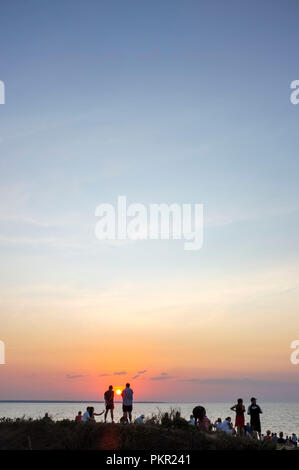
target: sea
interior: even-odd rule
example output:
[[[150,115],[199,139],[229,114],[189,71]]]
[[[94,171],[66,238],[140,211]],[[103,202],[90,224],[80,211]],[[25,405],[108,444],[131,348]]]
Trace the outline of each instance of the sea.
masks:
[[[36,419],[44,416],[46,412],[55,420],[70,419],[74,419],[79,411],[85,412],[87,406],[94,406],[96,412],[100,412],[104,410],[104,402],[0,402],[0,418],[31,418]],[[234,422],[234,413],[230,409],[233,403],[165,403],[135,402],[133,408],[133,419],[143,414],[147,417],[172,410],[179,410],[184,418],[188,419],[194,407],[200,404],[206,408],[207,415],[213,423],[219,416],[223,419],[228,416],[231,416]],[[299,436],[299,403],[259,403],[263,412],[261,416],[262,433],[269,429],[273,432],[278,432],[283,431],[287,436],[294,432]],[[122,415],[122,406],[120,402],[116,402],[114,413],[115,420],[117,423]],[[103,416],[96,416],[96,421],[100,422],[103,421]],[[110,422],[110,415],[108,419]]]

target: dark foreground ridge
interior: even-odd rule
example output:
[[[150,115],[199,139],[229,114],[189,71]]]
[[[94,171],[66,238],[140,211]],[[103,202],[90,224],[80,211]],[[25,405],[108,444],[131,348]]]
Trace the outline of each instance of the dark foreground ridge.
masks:
[[[165,450],[171,451],[196,450],[275,450],[275,443],[265,442],[246,437],[232,437],[224,433],[202,433],[190,425],[180,428],[171,428],[152,423],[124,425],[120,424],[88,423],[78,423],[69,420],[55,421],[16,419],[18,420],[1,419],[0,424],[0,450],[152,450],[156,451]]]

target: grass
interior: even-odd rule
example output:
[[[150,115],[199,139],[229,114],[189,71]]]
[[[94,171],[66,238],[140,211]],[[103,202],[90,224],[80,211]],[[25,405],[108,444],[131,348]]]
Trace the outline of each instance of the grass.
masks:
[[[177,422],[173,419],[163,419],[163,415],[160,416],[154,416],[144,424],[133,424],[129,425],[97,423],[93,422],[85,423],[78,423],[68,420],[55,421],[42,419],[37,420],[27,419],[0,419],[0,450],[140,450],[153,450],[157,451],[164,450],[172,451],[195,450],[275,450],[275,443],[265,443],[246,437],[235,438],[222,433],[201,433],[181,418]]]

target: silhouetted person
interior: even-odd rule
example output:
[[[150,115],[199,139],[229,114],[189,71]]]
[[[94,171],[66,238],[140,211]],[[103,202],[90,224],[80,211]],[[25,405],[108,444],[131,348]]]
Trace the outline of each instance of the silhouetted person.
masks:
[[[256,398],[252,397],[251,400],[251,404],[248,408],[247,414],[250,415],[250,421],[251,429],[253,433],[257,433],[261,438],[261,430],[260,415],[262,411],[260,407],[256,402]]]
[[[215,421],[214,426],[216,430],[217,431],[221,430],[222,421],[221,418],[219,418]]]
[[[51,417],[49,416],[48,412],[46,412],[43,418],[43,421],[48,422],[52,421]]]
[[[132,421],[132,417],[133,397],[133,391],[130,387],[130,386],[129,382],[128,384],[127,382],[126,387],[122,392],[123,406],[123,417],[127,420],[129,416],[129,420],[131,424]]]
[[[95,416],[100,416],[106,411],[102,411],[101,413],[95,413],[94,408],[95,407],[89,407],[89,410],[90,420],[95,421]]]
[[[200,406],[196,406],[193,410],[192,414],[193,414],[195,421],[195,425],[197,425],[199,421],[202,421],[206,414],[206,411],[204,407]]]
[[[95,421],[95,416],[99,416],[103,414],[104,412],[104,411],[100,413],[95,413],[94,408],[95,407],[87,407],[86,411],[85,412],[82,417],[81,421],[84,422],[91,421]]]
[[[188,422],[188,424],[193,425],[195,425],[195,420],[193,415],[191,413],[190,418]]]
[[[205,408],[201,406],[198,406],[193,409],[193,414],[195,421],[195,426],[196,426],[198,430],[206,432],[206,431],[210,431],[212,429],[212,425],[208,417],[206,416],[206,412]]]
[[[283,432],[280,432],[279,434],[279,438],[277,439],[277,443],[280,444],[285,444],[286,442],[286,441],[283,437]]]
[[[231,410],[236,412],[235,425],[235,426],[237,429],[239,435],[243,434],[244,433],[245,421],[244,415],[245,411],[245,407],[241,398],[240,397],[237,401],[237,404],[233,405],[233,407],[231,407]]]
[[[91,419],[90,411],[90,407],[87,407],[86,410],[82,416],[82,417],[81,421],[84,422],[90,421]]]
[[[146,415],[142,414],[140,416],[135,419],[135,423],[138,424],[143,424],[145,416]]]
[[[113,414],[114,406],[114,395],[113,386],[111,385],[110,384],[109,388],[104,394],[105,405],[106,409],[104,417],[105,423],[106,423],[107,416],[110,409],[111,419],[113,424],[114,422],[114,418]]]
[[[272,441],[272,437],[271,432],[270,430],[267,430],[263,440],[269,442],[271,442]]]

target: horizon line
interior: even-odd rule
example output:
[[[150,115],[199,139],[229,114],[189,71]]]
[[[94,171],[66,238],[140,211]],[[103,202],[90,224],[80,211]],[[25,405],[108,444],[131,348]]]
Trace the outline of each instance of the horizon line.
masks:
[[[64,404],[79,403],[105,403],[105,400],[34,400],[36,399],[28,400],[10,400],[0,399],[0,403],[59,403]],[[230,400],[207,401],[209,400],[185,401],[178,401],[174,400],[170,401],[144,401],[134,401],[135,404],[139,403],[140,404],[194,404],[199,402],[204,403],[230,403]],[[259,400],[259,402],[270,403],[278,404],[279,403],[299,404],[299,400],[295,401],[290,400],[286,401],[275,401]],[[118,400],[113,402],[121,404],[123,402]]]

